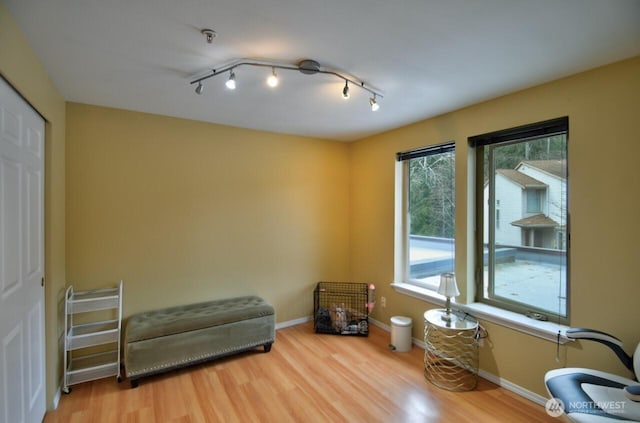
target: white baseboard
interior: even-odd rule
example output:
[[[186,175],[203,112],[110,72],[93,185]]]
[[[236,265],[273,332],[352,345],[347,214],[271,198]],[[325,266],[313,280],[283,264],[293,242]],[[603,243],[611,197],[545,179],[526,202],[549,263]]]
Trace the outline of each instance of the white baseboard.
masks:
[[[374,325],[383,329],[388,332],[390,332],[391,328],[390,326],[379,321],[370,317],[369,318],[369,322]]]
[[[276,331],[277,330],[282,329],[288,327],[306,323],[312,320],[312,316],[307,316],[301,318],[288,321],[284,322],[277,323],[275,326]]]
[[[57,409],[58,408],[62,393],[62,391],[61,384],[57,389],[55,394],[53,398],[52,405],[52,411]]]
[[[478,373],[479,376],[489,381],[514,393],[531,401],[542,406],[546,404],[548,398],[540,395],[524,388],[507,380],[480,369]],[[391,327],[370,317],[369,318],[370,323],[383,329],[388,332],[391,332]],[[426,346],[424,341],[416,338],[412,338],[412,343],[425,350]]]
[[[544,406],[549,399],[526,389],[507,380],[480,369],[478,373],[479,376],[497,385],[506,389],[539,405]]]

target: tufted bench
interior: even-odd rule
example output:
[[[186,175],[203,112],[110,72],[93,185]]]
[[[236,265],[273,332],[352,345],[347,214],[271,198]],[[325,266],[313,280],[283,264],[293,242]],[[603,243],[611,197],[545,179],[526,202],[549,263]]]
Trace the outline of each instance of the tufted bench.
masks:
[[[124,358],[126,375],[133,387],[137,387],[139,378],[153,374],[167,371],[196,363],[262,346],[265,352],[269,352],[275,339],[275,320],[273,307],[256,295],[212,301],[144,312],[131,316],[126,324]]]

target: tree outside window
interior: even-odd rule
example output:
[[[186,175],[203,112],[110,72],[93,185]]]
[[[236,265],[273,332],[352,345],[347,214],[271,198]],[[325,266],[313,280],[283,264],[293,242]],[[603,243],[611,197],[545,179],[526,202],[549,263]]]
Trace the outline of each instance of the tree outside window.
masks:
[[[404,259],[405,275],[404,280],[431,289],[437,288],[440,274],[454,271],[455,201],[455,157],[454,144],[451,143],[405,153],[399,153],[399,158],[405,167],[405,179],[404,183],[406,199],[405,222],[403,240],[407,253]]]

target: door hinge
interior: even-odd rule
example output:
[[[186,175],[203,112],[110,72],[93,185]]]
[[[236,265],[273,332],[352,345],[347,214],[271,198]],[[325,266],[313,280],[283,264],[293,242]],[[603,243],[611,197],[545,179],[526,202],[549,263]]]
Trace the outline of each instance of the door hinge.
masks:
[[[44,287],[44,284],[45,280],[43,276],[41,279],[41,287]]]

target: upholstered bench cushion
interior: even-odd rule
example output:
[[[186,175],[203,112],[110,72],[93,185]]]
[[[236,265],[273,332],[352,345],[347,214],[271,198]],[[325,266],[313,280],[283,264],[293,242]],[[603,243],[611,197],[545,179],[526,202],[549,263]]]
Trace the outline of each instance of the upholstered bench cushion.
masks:
[[[179,306],[158,310],[145,312],[132,316],[128,321],[126,333],[126,343],[134,342],[223,325],[230,323],[274,314],[274,308],[260,297],[254,296],[240,297]]]

